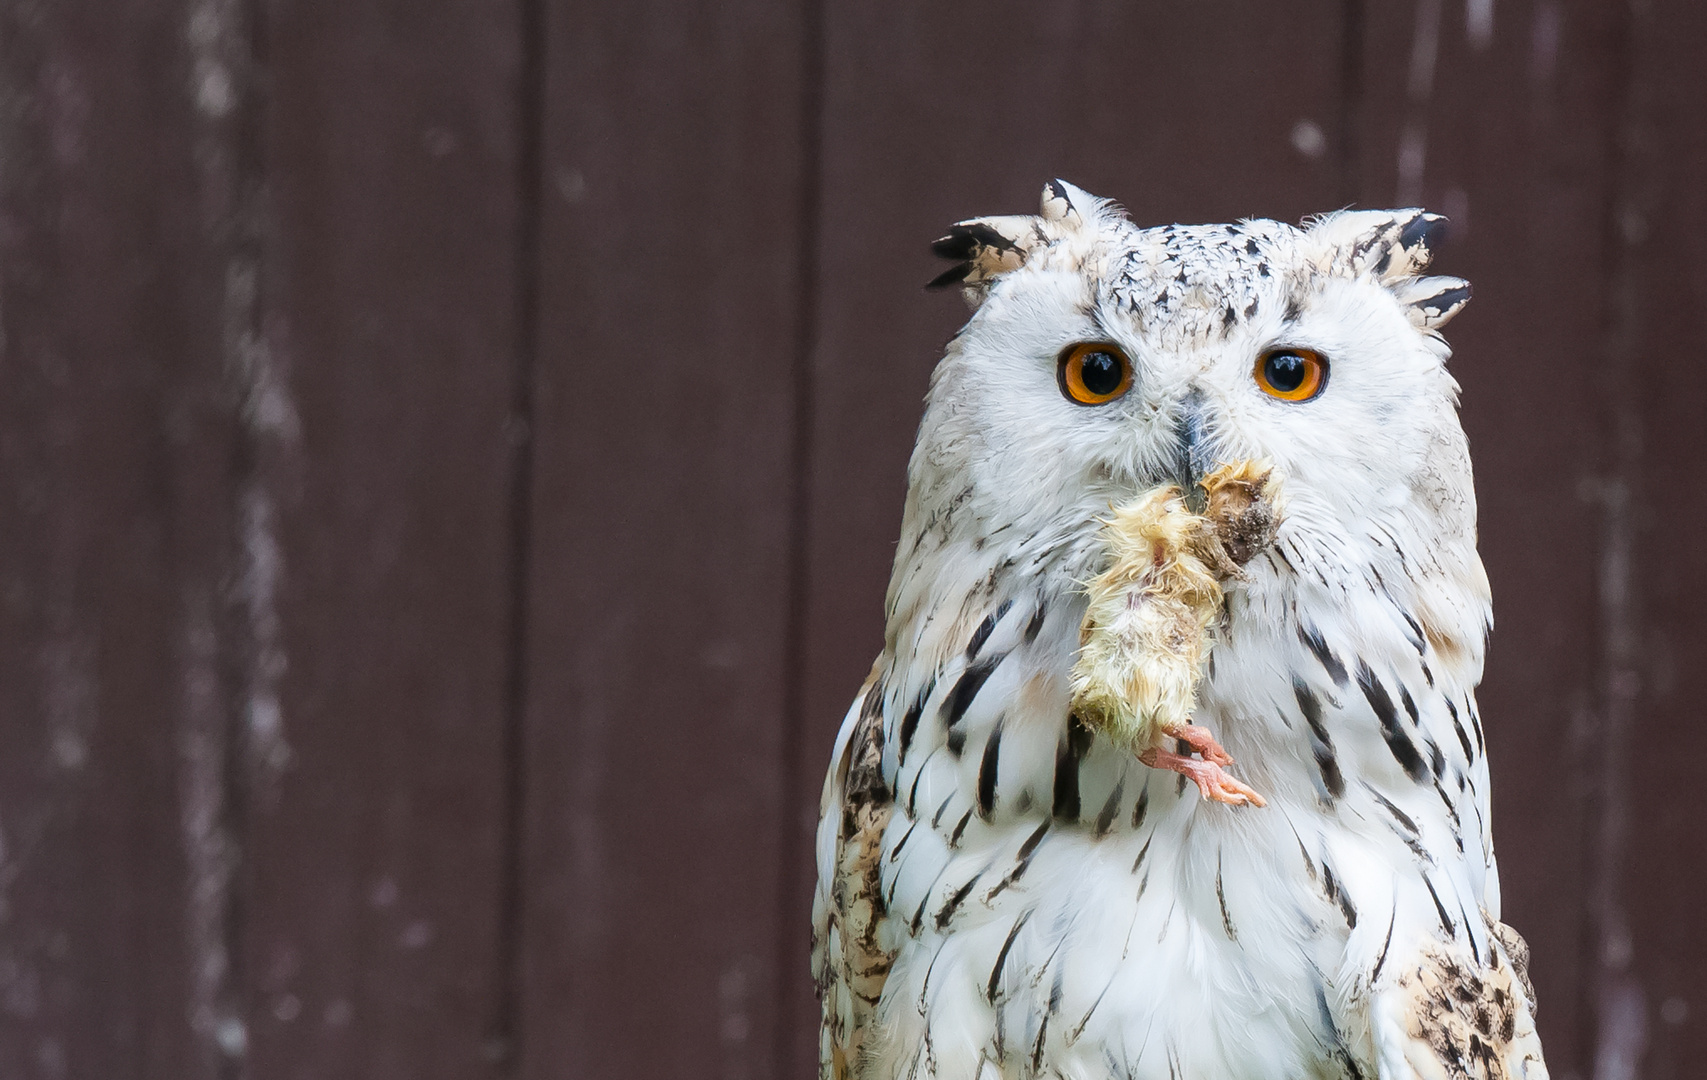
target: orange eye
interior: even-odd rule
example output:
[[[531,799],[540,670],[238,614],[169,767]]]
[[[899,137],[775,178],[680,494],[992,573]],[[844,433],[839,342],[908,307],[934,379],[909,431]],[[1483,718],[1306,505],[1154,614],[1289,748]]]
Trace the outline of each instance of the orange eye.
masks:
[[[1307,349],[1285,348],[1264,353],[1256,362],[1254,376],[1259,386],[1265,393],[1282,400],[1299,402],[1309,400],[1319,394],[1325,386],[1328,374],[1328,361],[1318,353]]]
[[[1107,343],[1080,343],[1069,348],[1062,354],[1057,377],[1063,394],[1076,403],[1083,405],[1101,405],[1119,398],[1128,391],[1132,383],[1132,365],[1120,347]]]

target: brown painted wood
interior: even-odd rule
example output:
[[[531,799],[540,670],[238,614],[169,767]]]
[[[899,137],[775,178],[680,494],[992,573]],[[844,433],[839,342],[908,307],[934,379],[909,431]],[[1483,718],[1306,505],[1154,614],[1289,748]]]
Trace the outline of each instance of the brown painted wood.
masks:
[[[696,5],[660,2],[566,6],[548,11],[532,579],[530,597],[522,1070],[523,1076],[773,1076],[778,940],[803,937],[803,923],[780,927],[777,908],[789,596],[802,198],[805,33],[799,5],[765,0]]]
[[[1621,781],[1625,833],[1607,838],[1619,856],[1620,900],[1631,937],[1628,973],[1640,996],[1645,1039],[1644,1078],[1678,1080],[1697,1075],[1707,1048],[1707,935],[1700,917],[1700,897],[1707,882],[1707,795],[1691,776],[1691,764],[1707,755],[1700,704],[1707,696],[1707,573],[1700,554],[1707,516],[1697,476],[1707,464],[1707,345],[1707,280],[1701,269],[1700,249],[1707,231],[1707,80],[1698,59],[1707,47],[1707,12],[1694,3],[1666,2],[1629,8],[1627,83],[1619,124],[1620,163],[1609,233],[1619,253],[1613,260],[1605,364],[1598,376],[1608,386],[1606,473],[1620,480],[1633,497],[1618,522],[1631,541],[1629,634],[1626,641],[1606,640],[1604,701],[1616,695],[1628,699]],[[1622,956],[1601,946],[1602,984],[1614,980]],[[1602,1011],[1600,1037],[1608,1042],[1608,1019]]]
[[[1538,1020],[1554,1074],[1586,1073],[1593,1046],[1584,950],[1589,930],[1586,904],[1593,877],[1585,843],[1595,813],[1579,740],[1592,723],[1597,687],[1597,512],[1586,497],[1603,465],[1604,389],[1599,378],[1607,313],[1607,227],[1621,58],[1616,13],[1605,4],[1498,5],[1490,30],[1467,21],[1465,5],[1421,2],[1370,6],[1365,49],[1362,156],[1358,197],[1361,205],[1424,204],[1455,219],[1437,269],[1471,279],[1476,299],[1446,332],[1455,347],[1451,368],[1463,387],[1462,415],[1476,465],[1481,550],[1494,591],[1495,630],[1479,702],[1488,737],[1505,918],[1529,938],[1541,1009]]]
[[[272,412],[248,411],[252,452],[239,492],[239,606],[252,638],[235,706],[247,722],[245,774],[249,798],[241,920],[250,1039],[247,1067],[256,1077],[471,1077],[503,1074],[508,973],[504,946],[507,686],[510,608],[512,405],[521,212],[517,182],[519,7],[508,0],[412,0],[355,6],[329,0],[269,6],[264,37],[267,91],[262,147],[270,214],[262,258],[263,371],[251,376]],[[281,719],[276,737],[257,722],[275,703]]]
[[[1031,4],[831,6],[828,22],[818,329],[815,337],[807,676],[791,870],[795,887],[785,908],[789,973],[806,971],[805,919],[812,880],[809,839],[833,733],[882,642],[882,602],[900,519],[905,471],[929,371],[966,311],[957,296],[925,294],[920,286],[938,272],[927,247],[950,222],[979,213],[1034,213],[1043,182],[1056,175],[1124,203],[1141,223],[1189,222],[1263,216],[1292,220],[1339,204],[1340,4],[1107,3],[1038,7]],[[816,1005],[804,974],[795,974],[785,1020],[791,1029],[782,1071],[809,1076],[817,1054]],[[1325,139],[1313,157],[1292,143],[1300,121],[1315,124]]]
[[[810,1075],[817,1017],[806,969],[809,839],[831,734],[875,653],[909,450],[929,369],[965,312],[955,297],[926,295],[930,239],[967,214],[1029,211],[1052,175],[1124,201],[1141,222],[1213,220],[1419,200],[1458,221],[1440,268],[1473,279],[1478,299],[1452,327],[1498,620],[1484,693],[1508,919],[1530,935],[1553,1074],[1587,1078],[1598,1052],[1627,1037],[1648,1078],[1686,1078],[1705,1049],[1707,946],[1695,915],[1707,804],[1697,785],[1707,589],[1699,558],[1704,279],[1694,249],[1707,229],[1707,22],[1690,2],[1358,0],[956,5],[795,3],[553,5],[503,0],[0,6],[0,1074],[21,1077]],[[1431,79],[1412,75],[1420,30],[1434,41]],[[1619,988],[1636,993],[1635,1027],[1605,1007]]]
[[[47,1080],[68,1076],[213,1078],[222,1063],[216,1037],[233,1004],[224,930],[227,825],[217,653],[229,518],[225,499],[236,429],[225,400],[220,314],[230,189],[204,167],[228,145],[229,128],[194,111],[179,21],[170,11],[74,2],[46,8],[10,3],[0,10],[0,80],[7,105],[0,120],[0,312],[0,743],[0,1075]]]

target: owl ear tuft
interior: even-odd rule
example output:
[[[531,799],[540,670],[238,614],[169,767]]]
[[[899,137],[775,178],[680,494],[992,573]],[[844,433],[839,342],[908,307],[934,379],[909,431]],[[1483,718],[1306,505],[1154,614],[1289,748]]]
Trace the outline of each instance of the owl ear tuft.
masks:
[[[1448,220],[1439,215],[1412,209],[1395,214],[1394,229],[1382,232],[1394,232],[1391,236],[1383,235],[1377,243],[1382,252],[1373,262],[1372,271],[1379,280],[1389,284],[1419,275],[1428,268],[1439,245],[1446,239]]]
[[[1413,208],[1393,211],[1344,211],[1323,217],[1311,230],[1327,244],[1329,260],[1354,275],[1369,274],[1382,283],[1390,285],[1425,272],[1445,235],[1446,218],[1418,209]]]
[[[985,283],[1002,273],[1020,268],[1030,250],[1048,241],[1039,228],[1038,218],[1017,215],[973,219],[953,224],[947,235],[932,243],[932,251],[940,257],[954,260],[958,263],[931,281],[926,288],[939,289],[954,285],[977,286]]]
[[[1445,240],[1448,234],[1448,220],[1443,216],[1423,211],[1408,211],[1415,215],[1403,227],[1389,249],[1389,264],[1387,275],[1413,276],[1425,270],[1432,260],[1435,251]]]
[[[1041,198],[1041,216],[1046,220],[1076,228],[1095,212],[1100,200],[1074,185],[1058,178],[1045,183]]]
[[[935,255],[955,261],[955,265],[933,279],[926,288],[940,289],[955,285],[965,286],[974,304],[987,284],[1001,274],[1019,269],[1033,252],[1076,233],[1101,212],[1105,202],[1069,183],[1058,179],[1047,182],[1042,191],[1040,214],[984,217],[962,221],[951,226],[947,235],[931,244]]]
[[[1393,292],[1404,306],[1407,315],[1413,325],[1422,330],[1437,330],[1455,316],[1471,300],[1472,290],[1469,282],[1461,278],[1445,276],[1431,276],[1411,279],[1394,287]]]
[[[1326,243],[1326,265],[1355,276],[1369,275],[1396,295],[1412,324],[1422,330],[1437,330],[1461,310],[1471,297],[1470,284],[1459,277],[1423,276],[1446,235],[1447,218],[1415,208],[1395,211],[1342,211],[1319,220],[1311,230]]]

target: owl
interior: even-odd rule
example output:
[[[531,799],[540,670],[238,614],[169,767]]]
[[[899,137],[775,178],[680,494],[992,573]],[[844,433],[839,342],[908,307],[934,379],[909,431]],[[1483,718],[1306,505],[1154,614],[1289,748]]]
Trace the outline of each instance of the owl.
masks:
[[[1113,204],[1057,180],[1045,186],[1040,214],[962,221],[935,248],[954,263],[934,284],[962,286],[974,311],[935,369],[909,471],[901,534],[887,597],[884,649],[838,732],[824,789],[816,846],[813,969],[822,1004],[821,1076],[829,1080],[1093,1080],[1297,1080],[1307,1078],[1545,1079],[1523,939],[1501,921],[1484,728],[1474,700],[1491,623],[1489,588],[1478,554],[1470,461],[1441,329],[1470,298],[1466,281],[1425,274],[1442,219],[1418,210],[1337,212],[1295,227],[1271,221],[1139,229]],[[1272,522],[1197,599],[1180,651],[1190,672],[1174,727],[1148,727],[1149,748],[1084,714],[1073,676],[1100,618],[1090,607],[1096,584],[1118,575],[1120,520],[1164,490],[1167,514],[1201,512],[1204,479],[1255,461],[1274,494]],[[1193,784],[1209,766],[1256,800]]]

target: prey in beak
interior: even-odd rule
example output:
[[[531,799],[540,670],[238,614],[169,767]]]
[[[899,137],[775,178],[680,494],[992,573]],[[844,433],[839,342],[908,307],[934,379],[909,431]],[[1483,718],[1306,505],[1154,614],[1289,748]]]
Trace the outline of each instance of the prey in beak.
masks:
[[[1207,728],[1190,723],[1228,581],[1244,579],[1243,566],[1272,542],[1280,520],[1272,468],[1266,460],[1247,460],[1216,468],[1194,484],[1164,484],[1115,509],[1101,533],[1109,556],[1107,568],[1086,584],[1089,598],[1077,660],[1071,674],[1072,707],[1083,722],[1131,749],[1147,766],[1179,772],[1195,782],[1204,798],[1234,805],[1265,805],[1260,795],[1225,771],[1234,762]],[[1170,740],[1178,740],[1180,753],[1164,747]],[[1193,448],[1199,440],[1187,437],[1185,445]]]

